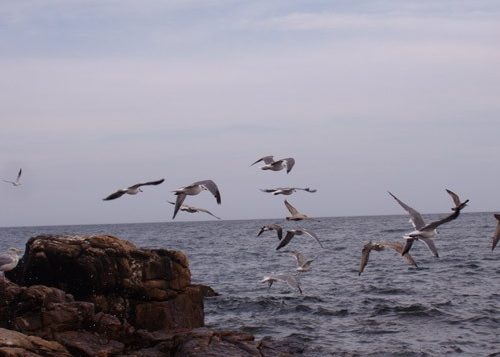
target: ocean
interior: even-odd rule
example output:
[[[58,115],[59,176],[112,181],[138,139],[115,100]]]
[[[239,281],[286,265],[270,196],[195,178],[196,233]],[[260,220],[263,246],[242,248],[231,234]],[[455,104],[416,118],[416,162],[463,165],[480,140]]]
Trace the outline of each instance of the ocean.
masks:
[[[358,276],[362,245],[367,242],[385,240],[403,242],[402,235],[412,230],[407,216],[385,216],[320,218],[320,222],[285,222],[279,219],[271,220],[217,221],[71,226],[0,228],[0,249],[4,250],[11,246],[22,248],[30,237],[42,234],[111,234],[131,241],[139,247],[181,250],[188,255],[193,282],[209,285],[221,295],[205,299],[206,327],[218,329],[233,329],[252,333],[258,338],[270,336],[306,346],[304,356],[431,356],[454,355],[477,356],[500,355],[500,247],[491,252],[491,239],[497,222],[491,213],[462,213],[458,219],[440,227],[436,244],[441,258],[433,257],[422,242],[415,242],[410,251],[420,268],[409,267],[395,251],[373,252],[363,274]],[[290,251],[300,251],[308,258],[315,258],[310,272],[301,273],[299,277],[304,295],[284,284],[276,283],[269,289],[261,280],[269,272],[296,274],[296,263]],[[264,232],[260,237],[256,237],[261,225],[278,222],[288,228],[304,227],[315,232],[324,245],[324,249],[310,236],[295,236],[283,252],[275,250],[278,240],[275,232]],[[424,215],[427,222],[442,215]]]

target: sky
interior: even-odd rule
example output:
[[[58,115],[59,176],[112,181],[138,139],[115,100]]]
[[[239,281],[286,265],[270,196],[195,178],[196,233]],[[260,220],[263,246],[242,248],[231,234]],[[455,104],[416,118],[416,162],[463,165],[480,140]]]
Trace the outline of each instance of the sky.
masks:
[[[500,2],[479,0],[391,1],[195,0],[1,0],[0,9],[0,178],[11,180],[22,166],[22,187],[0,182],[0,226],[171,222],[173,190],[199,180],[213,179],[221,190],[222,206],[207,192],[186,199],[186,204],[205,208],[225,219],[282,218],[287,214],[282,197],[262,193],[258,189],[289,186],[317,188],[317,194],[299,192],[288,198],[299,210],[313,217],[398,214],[404,213],[387,193],[388,189],[421,213],[449,212],[451,202],[445,187],[470,200],[468,212],[499,211],[500,205],[498,186],[500,175]],[[296,158],[296,164],[291,173],[263,171],[250,164],[264,155]],[[110,193],[133,184],[165,177],[163,185],[146,187],[138,196],[127,195],[114,201],[101,201]],[[202,215],[180,213],[175,221],[211,219]]]

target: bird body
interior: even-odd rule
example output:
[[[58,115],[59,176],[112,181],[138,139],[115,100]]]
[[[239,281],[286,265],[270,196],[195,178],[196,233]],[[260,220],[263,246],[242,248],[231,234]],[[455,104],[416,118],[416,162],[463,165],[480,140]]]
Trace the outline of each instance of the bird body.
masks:
[[[180,208],[180,211],[182,211],[190,213],[197,213],[199,212],[206,213],[218,219],[220,219],[220,217],[218,217],[213,214],[209,211],[205,209],[191,206],[182,204]],[[169,201],[170,204],[174,205],[176,204],[175,202],[171,202]]]
[[[259,167],[263,170],[280,171],[286,168],[287,175],[290,171],[291,171],[295,163],[295,159],[290,157],[291,158],[286,158],[278,160],[275,161],[273,155],[268,155],[270,156],[265,156],[259,159],[250,165],[251,167],[255,164],[260,162],[264,162],[265,165]]]
[[[277,234],[278,239],[281,240],[282,238],[282,231],[283,231],[281,226],[277,224],[269,224],[261,227],[260,231],[258,232],[257,236],[260,236],[263,232],[275,230]]]
[[[287,209],[288,209],[291,214],[291,216],[287,216],[286,219],[287,220],[295,221],[306,220],[316,220],[312,218],[311,218],[306,215],[301,213],[293,206],[286,200],[285,199],[284,203]]]
[[[302,190],[311,193],[313,193],[317,191],[316,189],[307,188],[289,187],[279,187],[281,188],[269,189],[261,189],[262,192],[271,193],[274,195],[290,195],[294,193],[298,190]]]
[[[292,252],[292,254],[295,258],[297,263],[297,268],[296,270],[300,272],[305,272],[310,271],[312,262],[316,259],[312,259],[308,260],[299,252]]]
[[[9,248],[6,253],[4,253],[0,254],[0,271],[3,272],[9,271],[15,268],[16,267],[19,260],[19,256],[17,254],[21,252],[21,250],[14,248]]]
[[[210,191],[214,196],[218,204],[221,204],[221,199],[220,192],[217,186],[214,181],[210,180],[204,180],[202,181],[198,181],[192,184],[178,189],[173,191],[177,198],[175,203],[174,212],[172,219],[174,219],[177,213],[180,209],[187,195],[191,196],[196,195],[205,190]]]
[[[363,272],[368,262],[370,253],[373,250],[378,251],[382,251],[386,249],[386,248],[390,248],[394,250],[400,254],[402,253],[404,248],[402,243],[396,242],[386,242],[386,241],[374,243],[370,242],[364,245],[362,250],[362,254],[359,272],[358,276]],[[413,257],[409,253],[402,256],[408,264],[418,267]]]
[[[390,192],[388,192],[410,216],[410,221],[414,227],[416,229],[402,237],[407,241],[401,254],[404,255],[408,253],[415,240],[419,240],[424,243],[435,257],[439,257],[438,251],[433,241],[437,234],[436,228],[441,225],[456,219],[469,200],[462,203],[456,194],[449,190],[446,190],[452,198],[456,206],[455,209],[452,209],[453,213],[445,217],[427,224],[426,225],[420,213],[400,200]]]
[[[269,275],[264,277],[261,281],[261,283],[267,282],[268,284],[268,288],[272,288],[271,287],[274,282],[283,282],[289,285],[290,287],[295,288],[299,290],[300,294],[302,294],[302,290],[300,286],[299,282],[295,276],[287,274],[275,274],[273,273]]]

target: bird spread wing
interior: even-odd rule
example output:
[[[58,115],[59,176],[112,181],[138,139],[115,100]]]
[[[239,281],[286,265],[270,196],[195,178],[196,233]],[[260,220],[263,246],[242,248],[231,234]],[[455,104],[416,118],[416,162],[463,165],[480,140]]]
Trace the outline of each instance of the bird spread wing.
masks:
[[[460,209],[456,209],[453,213],[441,219],[432,222],[428,224],[421,228],[419,229],[422,231],[427,230],[425,231],[430,231],[435,229],[439,226],[443,224],[451,221],[455,219],[459,216],[461,210]]]
[[[281,239],[279,244],[276,249],[277,250],[281,249],[282,248],[288,244],[291,240],[294,237],[295,233],[294,231],[287,231],[287,233],[283,239]]]
[[[298,210],[294,207],[286,200],[284,201],[285,205],[291,214],[294,215],[299,214]]]
[[[322,248],[324,248],[318,237],[315,233],[305,229],[300,229],[302,232],[310,236],[311,237],[313,237],[319,244]]]
[[[408,253],[412,246],[415,239],[411,238],[407,238],[409,239],[406,239],[406,242],[402,252],[401,253],[402,256],[406,255]]]
[[[206,213],[218,219],[222,219],[220,217],[216,216],[206,209],[200,208],[198,208],[192,207],[199,211],[205,213]]]
[[[259,189],[263,192],[270,193],[278,190],[276,189]]]
[[[111,194],[102,200],[112,200],[120,197],[126,193],[127,191],[127,189],[121,189]]]
[[[424,220],[423,219],[419,212],[407,205],[390,192],[388,192],[403,208],[403,209],[409,213],[411,221],[415,229],[419,230],[423,227],[425,226]]]
[[[460,206],[461,202],[459,196],[450,190],[446,189],[446,192],[451,196],[454,203],[456,207]]]
[[[250,165],[251,166],[255,165],[257,163],[262,161],[266,164],[271,164],[274,160],[272,155],[268,155],[270,156],[265,156],[259,159]]]
[[[404,248],[403,244],[398,242],[381,242],[380,244],[386,247],[393,249],[400,254],[403,252]],[[418,267],[415,261],[411,255],[409,254],[404,254],[403,257],[407,263],[416,267]]]
[[[192,184],[195,185],[199,185],[203,186],[213,194],[218,204],[221,204],[221,196],[218,187],[213,180],[204,180],[203,181],[199,181]]]
[[[282,160],[286,162],[287,170],[287,174],[291,171],[295,163],[295,162],[294,158],[287,158]]]
[[[164,182],[166,180],[164,179],[159,179],[161,180],[152,181],[143,183],[139,183],[129,187],[129,188],[133,189],[138,188],[142,186],[151,185],[158,185]]]
[[[302,294],[302,291],[300,285],[298,281],[294,276],[286,274],[275,274],[277,275],[272,275],[272,278],[278,281],[284,282],[288,284],[290,287],[298,289],[301,294]]]
[[[186,194],[182,193],[178,193],[177,196],[174,209],[174,213],[172,219],[174,219],[177,213],[181,207],[186,197]]]
[[[15,184],[15,182],[7,180],[2,179],[4,180],[1,181],[12,184]]]
[[[19,183],[21,176],[22,172],[22,168],[21,168],[18,173],[16,180],[16,183]]]
[[[308,187],[306,188],[300,188],[300,190],[303,190],[310,193],[314,193],[318,191],[316,189],[312,189]]]
[[[306,260],[304,256],[299,252],[292,252],[292,254],[295,258],[297,262],[297,266],[300,267],[302,267],[306,262]]]
[[[430,238],[428,238],[420,237],[419,240],[423,241],[431,252],[435,257],[439,257],[439,255],[436,247],[433,240]]]
[[[372,242],[368,242],[370,243],[365,244],[362,249],[361,259],[360,266],[359,270],[358,275],[361,275],[368,262],[370,253],[372,249],[373,245]]]

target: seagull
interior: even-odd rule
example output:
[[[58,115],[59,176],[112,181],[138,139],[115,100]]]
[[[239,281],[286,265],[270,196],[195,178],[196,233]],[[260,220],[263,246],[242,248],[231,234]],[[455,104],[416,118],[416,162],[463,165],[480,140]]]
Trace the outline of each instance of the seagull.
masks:
[[[451,196],[454,203],[455,203],[455,207],[451,208],[452,210],[453,211],[460,210],[464,208],[469,201],[468,198],[466,201],[462,202],[460,200],[459,196],[455,193],[448,189],[446,189],[447,193]]]
[[[174,219],[177,213],[181,207],[187,195],[196,195],[203,191],[203,190],[207,190],[211,192],[214,196],[218,204],[221,204],[221,198],[219,190],[217,186],[214,181],[210,180],[205,180],[201,181],[198,181],[187,186],[178,189],[173,191],[177,197],[175,204],[174,212],[172,220]]]
[[[17,177],[15,181],[3,180],[4,182],[9,183],[16,187],[21,185],[20,180],[22,172],[22,168],[21,168],[18,173]]]
[[[268,231],[275,230],[277,233],[278,239],[281,240],[282,238],[282,232],[283,230],[281,226],[277,224],[269,224],[261,227],[260,231],[258,232],[257,236],[260,236],[264,231]]]
[[[295,257],[297,264],[297,268],[296,270],[300,272],[306,272],[310,270],[311,269],[310,264],[316,259],[306,260],[305,257],[299,252],[294,252],[296,251],[290,253]]]
[[[364,269],[368,262],[370,252],[373,250],[378,251],[382,251],[388,248],[394,249],[397,252],[401,254],[404,248],[402,243],[396,242],[385,242],[387,241],[372,243],[371,241],[364,245],[362,251],[361,262],[358,276],[364,271]],[[408,264],[418,267],[412,256],[410,254],[406,254],[402,256]]]
[[[143,191],[139,188],[142,186],[151,185],[158,185],[164,182],[164,179],[160,179],[160,180],[141,183],[136,184],[127,188],[121,189],[111,194],[102,200],[108,201],[106,200],[111,200],[116,199],[126,194],[134,195]]]
[[[272,155],[268,155],[270,156],[265,156],[259,159],[250,165],[251,166],[255,165],[255,164],[260,162],[264,162],[265,165],[260,168],[263,170],[280,171],[286,167],[286,170],[287,174],[291,171],[295,163],[295,159],[290,157],[291,158],[286,158],[275,161]]]
[[[432,239],[436,237],[436,228],[441,225],[456,219],[459,215],[461,210],[465,205],[468,200],[461,204],[455,207],[454,212],[448,216],[430,223],[426,225],[420,213],[407,205],[400,200],[390,192],[388,192],[403,208],[403,209],[409,213],[411,222],[415,229],[415,230],[402,237],[406,239],[406,244],[401,254],[404,255],[410,250],[414,240],[420,240],[424,242],[435,257],[439,257],[439,255]],[[457,194],[450,194],[455,202],[454,196],[452,196]],[[457,196],[458,201],[460,201]]]
[[[319,221],[317,220],[316,220],[307,216],[307,215],[301,213],[286,200],[285,199],[284,203],[286,207],[289,211],[291,214],[291,216],[286,217],[286,220],[296,221],[309,219],[312,220]]]
[[[180,206],[180,210],[183,211],[191,213],[195,213],[200,212],[206,213],[218,219],[220,219],[220,217],[218,217],[213,214],[209,211],[205,209],[201,208],[199,208],[183,204],[183,205]],[[177,203],[169,201],[167,201],[171,204],[174,205]]]
[[[277,250],[278,250],[286,246],[290,242],[292,238],[296,235],[300,236],[301,235],[306,234],[315,239],[319,244],[322,248],[324,248],[322,244],[319,239],[315,233],[308,230],[301,228],[297,228],[299,229],[294,229],[288,230],[285,236],[280,242],[276,249]]]
[[[19,260],[19,256],[17,255],[22,251],[16,248],[9,248],[6,253],[4,253],[0,254],[0,271],[3,273],[7,271],[9,271],[15,268]]]
[[[495,233],[493,238],[492,245],[492,251],[494,250],[497,244],[500,239],[500,214],[494,214],[494,216],[497,220],[497,225]]]
[[[265,189],[261,189],[262,192],[271,193],[274,195],[281,195],[279,194],[286,195],[290,195],[298,190],[302,190],[311,193],[313,193],[317,191],[316,189],[307,188],[287,187],[282,187],[284,188]]]
[[[288,274],[275,274],[273,273],[269,275],[264,277],[262,281],[261,279],[261,283],[267,282],[268,284],[268,289],[270,289],[273,283],[278,281],[287,283],[290,287],[299,289],[300,294],[302,294],[302,290],[298,281],[296,277]]]

